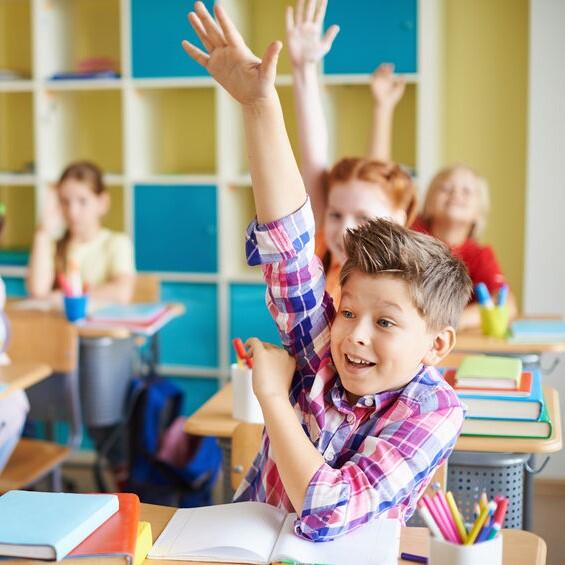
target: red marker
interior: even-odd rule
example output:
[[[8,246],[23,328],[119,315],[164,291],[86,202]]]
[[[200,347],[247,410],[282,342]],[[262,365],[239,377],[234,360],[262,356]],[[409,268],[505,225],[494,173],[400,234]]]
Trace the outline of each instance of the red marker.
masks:
[[[235,338],[231,341],[235,350],[237,357],[245,362],[248,368],[253,368],[253,363],[252,358],[249,353],[245,350],[245,346],[240,338]]]
[[[58,278],[59,287],[61,288],[65,296],[71,296],[73,295],[72,290],[64,274],[63,273],[59,273]]]
[[[489,532],[487,533],[486,538],[488,540],[493,539],[501,529],[504,522],[504,518],[507,510],[508,504],[508,498],[502,498],[498,503],[494,515],[493,520],[493,524]]]

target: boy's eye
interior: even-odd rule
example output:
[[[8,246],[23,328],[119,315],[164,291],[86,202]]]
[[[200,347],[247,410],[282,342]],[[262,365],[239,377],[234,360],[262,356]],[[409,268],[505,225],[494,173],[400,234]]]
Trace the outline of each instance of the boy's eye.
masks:
[[[345,318],[353,318],[353,313],[350,311],[345,309],[341,311],[342,316]]]
[[[383,328],[388,328],[393,327],[394,324],[390,321],[385,319],[380,319],[377,321],[377,325]]]

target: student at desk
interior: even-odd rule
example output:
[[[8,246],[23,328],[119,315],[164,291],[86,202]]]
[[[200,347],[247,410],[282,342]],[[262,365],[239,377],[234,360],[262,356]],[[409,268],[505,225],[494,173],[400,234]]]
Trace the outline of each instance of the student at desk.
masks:
[[[35,298],[47,298],[59,306],[62,302],[62,294],[59,285],[59,275],[64,274],[69,278],[69,271],[79,269],[81,280],[88,285],[88,292],[91,302],[128,303],[132,297],[135,279],[133,247],[130,239],[126,234],[111,231],[102,226],[102,219],[109,209],[110,199],[100,168],[90,161],[73,162],[63,171],[54,191],[49,191],[43,211],[41,221],[35,233],[27,277],[28,293]],[[107,455],[118,481],[125,477],[125,446],[118,440]],[[89,433],[93,438],[98,451],[114,433],[114,425],[102,426],[88,426]],[[61,216],[65,227],[63,235],[57,239],[61,232],[59,220]],[[131,374],[123,377],[129,380]]]
[[[72,264],[79,269],[82,280],[88,284],[91,298],[99,301],[119,303],[127,303],[131,300],[135,277],[135,272],[132,242],[126,234],[111,231],[103,227],[101,222],[110,205],[110,198],[103,181],[102,172],[95,164],[84,161],[70,164],[63,172],[54,190],[48,192],[40,223],[35,232],[27,277],[27,290],[33,298],[49,298],[61,303],[58,275],[67,273]],[[61,237],[61,216],[66,227]]]
[[[463,410],[455,393],[432,366],[449,353],[455,341],[454,327],[472,289],[465,267],[436,239],[410,231],[385,219],[372,220],[345,236],[346,261],[341,273],[342,294],[339,314],[326,292],[322,265],[314,253],[314,217],[287,135],[275,86],[276,64],[281,43],[271,43],[261,61],[249,49],[221,5],[216,5],[216,22],[199,1],[188,17],[207,53],[186,41],[182,43],[187,53],[200,63],[242,106],[257,215],[248,230],[246,247],[249,265],[261,265],[269,288],[268,307],[278,324],[287,352],[253,339],[249,342],[254,358],[253,387],[263,411],[266,428],[261,450],[236,494],[235,500],[257,500],[298,512],[297,533],[314,541],[325,541],[345,533],[378,516],[409,518],[436,468],[450,455],[463,421]]]
[[[485,227],[489,208],[489,188],[486,180],[470,167],[462,164],[455,164],[439,170],[433,178],[426,193],[421,213],[410,226],[414,230],[436,237],[448,245],[453,253],[463,261],[467,267],[473,284],[484,282],[493,298],[506,281],[492,246],[481,244],[477,239]],[[378,79],[373,79],[379,86],[378,90],[374,88],[376,112],[383,123],[392,124],[393,116],[398,100],[398,78],[391,72],[380,71]],[[372,158],[385,160],[390,158],[391,136],[392,127],[387,128],[373,128]],[[466,329],[480,326],[480,310],[475,296],[465,309],[459,324],[459,329]],[[515,317],[517,308],[514,296],[510,292],[508,296],[508,304],[510,316]]]

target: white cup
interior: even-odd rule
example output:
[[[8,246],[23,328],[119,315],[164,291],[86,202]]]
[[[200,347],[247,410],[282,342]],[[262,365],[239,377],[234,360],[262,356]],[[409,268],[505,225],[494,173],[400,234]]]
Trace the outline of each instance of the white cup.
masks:
[[[262,411],[259,403],[252,389],[252,370],[247,367],[243,367],[237,364],[231,364],[230,371],[233,389],[233,400],[232,411],[234,419],[251,423],[264,423]]]
[[[502,565],[502,537],[499,533],[496,537],[491,540],[467,545],[461,545],[448,542],[434,538],[430,539],[430,554],[429,565]]]

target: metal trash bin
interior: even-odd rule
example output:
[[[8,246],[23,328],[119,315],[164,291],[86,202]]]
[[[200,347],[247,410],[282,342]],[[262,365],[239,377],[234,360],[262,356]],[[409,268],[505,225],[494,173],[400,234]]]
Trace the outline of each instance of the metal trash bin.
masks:
[[[503,526],[505,528],[511,528],[522,529],[524,520],[524,501],[526,500],[527,466],[530,454],[474,452],[456,451],[449,457],[448,470],[447,490],[451,490],[458,506],[466,522],[473,522],[473,503],[478,502],[480,494],[484,490],[490,500],[499,494],[509,499],[509,503]]]
[[[100,427],[114,425],[123,420],[129,386],[132,379],[135,345],[133,337],[121,339],[106,337],[98,338],[81,338],[79,360],[80,396],[84,422],[87,427]]]

